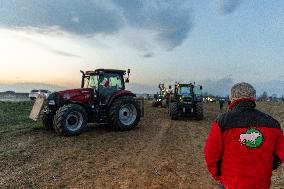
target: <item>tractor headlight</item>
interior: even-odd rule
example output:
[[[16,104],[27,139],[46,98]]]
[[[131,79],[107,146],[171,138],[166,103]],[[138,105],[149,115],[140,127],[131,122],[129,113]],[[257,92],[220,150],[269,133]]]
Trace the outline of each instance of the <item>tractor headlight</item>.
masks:
[[[161,101],[161,99],[158,99],[158,101]]]
[[[55,101],[54,100],[50,100],[49,99],[48,104],[52,106],[56,105]]]

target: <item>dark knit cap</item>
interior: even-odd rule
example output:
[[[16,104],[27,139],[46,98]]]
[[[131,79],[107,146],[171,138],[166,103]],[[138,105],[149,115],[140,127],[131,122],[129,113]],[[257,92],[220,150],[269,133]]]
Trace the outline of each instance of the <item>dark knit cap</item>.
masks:
[[[238,83],[234,85],[231,89],[231,97],[230,95],[231,100],[236,100],[242,98],[254,98],[255,100],[256,96],[256,91],[252,85],[248,83],[242,82],[240,83]]]

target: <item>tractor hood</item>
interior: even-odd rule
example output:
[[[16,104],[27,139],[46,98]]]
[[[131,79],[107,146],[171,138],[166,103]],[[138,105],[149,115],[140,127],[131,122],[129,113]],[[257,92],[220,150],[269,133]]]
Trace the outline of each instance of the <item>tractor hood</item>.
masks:
[[[180,100],[185,101],[192,101],[192,95],[180,95]]]
[[[93,93],[93,89],[91,88],[81,88],[79,89],[74,89],[61,91],[57,92],[62,99],[69,101],[84,103],[90,102]]]

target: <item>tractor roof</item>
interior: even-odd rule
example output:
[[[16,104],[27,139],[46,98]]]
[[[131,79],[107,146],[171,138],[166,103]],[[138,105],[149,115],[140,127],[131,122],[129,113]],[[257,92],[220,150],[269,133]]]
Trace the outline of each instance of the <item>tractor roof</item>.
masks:
[[[182,86],[194,86],[194,84],[190,83],[177,83],[177,85]]]
[[[87,71],[86,70],[85,75],[96,75],[100,73],[109,73],[118,74],[125,75],[126,73],[126,71],[124,70],[108,69],[97,69],[94,71]]]

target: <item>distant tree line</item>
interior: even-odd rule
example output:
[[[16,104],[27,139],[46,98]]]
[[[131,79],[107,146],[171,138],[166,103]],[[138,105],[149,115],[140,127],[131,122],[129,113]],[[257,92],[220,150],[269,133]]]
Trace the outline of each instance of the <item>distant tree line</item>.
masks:
[[[276,94],[275,93],[271,95],[268,95],[268,94],[265,90],[262,94],[257,97],[257,100],[260,101],[275,101],[273,102],[279,101],[277,102],[283,101],[284,103],[284,94],[283,94],[280,96],[279,96]],[[214,95],[207,92],[204,92],[203,95],[203,97],[213,97],[217,100],[222,99],[229,99],[229,94],[228,96],[224,96]]]
[[[266,91],[265,91],[256,99],[259,101],[284,101],[284,97],[283,93],[281,97],[280,96],[279,98],[277,94],[272,94],[270,97]]]

